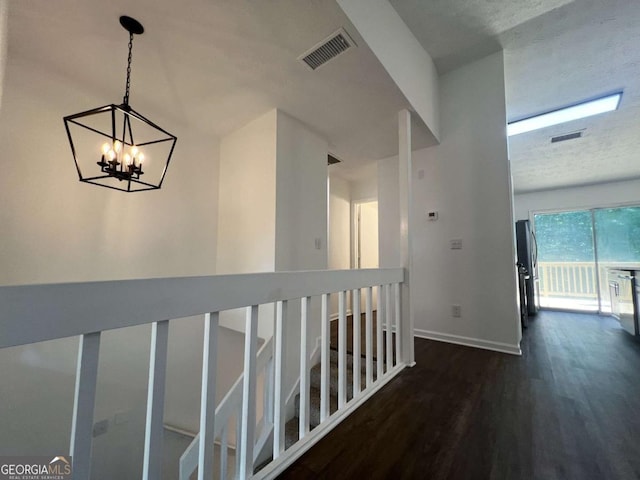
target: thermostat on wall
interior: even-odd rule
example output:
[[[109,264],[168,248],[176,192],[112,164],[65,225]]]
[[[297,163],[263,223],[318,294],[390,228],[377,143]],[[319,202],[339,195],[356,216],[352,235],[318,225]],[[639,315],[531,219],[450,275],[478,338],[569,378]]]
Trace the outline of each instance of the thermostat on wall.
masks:
[[[438,218],[438,212],[434,211],[430,211],[429,213],[428,211],[428,220],[432,221],[436,221]]]

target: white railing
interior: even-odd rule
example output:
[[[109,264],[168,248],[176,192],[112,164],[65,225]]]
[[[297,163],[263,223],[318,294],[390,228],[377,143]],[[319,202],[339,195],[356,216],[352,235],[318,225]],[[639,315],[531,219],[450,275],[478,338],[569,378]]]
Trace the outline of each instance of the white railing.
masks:
[[[613,267],[634,266],[638,263],[620,262],[599,262],[598,267],[599,281],[596,275],[596,269],[595,262],[538,262],[539,292],[542,297],[598,298],[598,284],[603,293],[608,292],[608,270]]]
[[[226,478],[229,419],[236,415],[236,478],[272,478],[294,461],[406,366],[404,353],[410,350],[404,342],[413,337],[404,330],[401,316],[400,291],[404,278],[403,269],[293,272],[63,284],[0,287],[0,348],[33,343],[80,335],[69,455],[73,456],[74,480],[90,479],[92,435],[101,331],[152,323],[144,455],[143,480],[161,478],[163,419],[169,322],[196,315],[204,315],[204,344],[202,364],[200,427],[197,443],[198,479],[211,479],[216,466]],[[219,312],[246,307],[244,362],[244,372],[239,386],[234,386],[216,412],[215,402],[217,335]],[[314,326],[312,322],[321,322],[321,423],[311,432],[309,425],[309,375],[308,332]],[[357,300],[363,291],[366,299],[365,318],[365,385],[360,385],[360,301],[354,301],[353,343],[353,397],[347,397],[347,322],[345,297],[351,291]],[[285,451],[284,426],[286,421],[285,374],[287,368],[299,369],[300,413],[299,440]],[[339,297],[338,343],[338,411],[330,412],[330,327],[328,297],[336,292]],[[273,303],[277,305],[273,343],[267,342],[259,356],[257,350],[258,306]],[[264,439],[264,432],[268,432],[272,442],[272,461],[254,476],[254,452]],[[263,401],[262,430],[257,430],[257,377],[261,370],[264,377]],[[298,365],[287,365],[285,346],[289,342],[300,342],[300,359]],[[287,338],[288,324],[295,317],[300,323],[300,338]],[[314,318],[310,311],[310,297],[321,297],[320,318]],[[374,325],[371,304],[373,287],[381,300]],[[218,466],[213,465],[216,437],[224,453]],[[376,361],[377,375],[373,375],[373,330],[377,333]],[[386,355],[383,346],[383,328],[389,333],[395,331],[395,355],[392,335],[386,335]],[[300,305],[299,315],[294,309],[298,301]]]

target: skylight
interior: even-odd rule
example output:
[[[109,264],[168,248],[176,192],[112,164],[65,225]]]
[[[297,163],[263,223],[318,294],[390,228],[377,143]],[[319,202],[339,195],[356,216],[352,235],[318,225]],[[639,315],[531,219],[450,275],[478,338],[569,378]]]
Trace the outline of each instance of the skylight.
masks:
[[[512,136],[559,124],[576,120],[611,111],[617,110],[622,96],[622,92],[563,108],[509,123],[507,129],[508,136]]]

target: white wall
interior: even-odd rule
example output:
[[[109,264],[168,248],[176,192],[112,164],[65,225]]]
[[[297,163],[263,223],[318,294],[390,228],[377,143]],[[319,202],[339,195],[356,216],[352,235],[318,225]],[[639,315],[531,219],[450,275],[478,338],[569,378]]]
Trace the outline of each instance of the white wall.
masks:
[[[334,175],[330,175],[329,216],[329,251],[328,268],[333,270],[336,269],[347,269],[351,268],[351,250],[350,246],[351,224],[351,207],[350,182],[347,180]]]
[[[327,161],[328,143],[325,139],[297,120],[281,111],[277,111],[277,162],[276,185],[276,224],[275,267],[277,271],[306,270],[326,269],[328,260],[327,255],[327,225],[328,220],[327,189]]]
[[[529,219],[531,212],[549,210],[566,210],[620,205],[621,204],[640,204],[640,179],[585,186],[518,194],[514,198],[516,219]]]
[[[497,53],[440,77],[441,145],[413,152],[413,191],[412,214],[413,271],[411,289],[417,335],[442,340],[515,353],[519,352],[520,328],[516,302],[513,232],[507,149],[503,59],[502,53]],[[388,225],[396,207],[387,195],[398,195],[391,182],[395,159],[380,161],[380,181],[381,231],[399,235],[396,221]],[[385,263],[394,257],[395,239],[380,236]],[[450,239],[463,239],[463,250],[450,250]],[[462,305],[462,318],[453,318],[450,311],[453,304]],[[439,221],[429,222],[426,215],[429,210],[439,211]],[[389,173],[389,179],[381,178]]]
[[[377,162],[371,162],[351,171],[353,179],[350,181],[351,189],[351,202],[374,201],[378,199],[378,167]]]
[[[277,110],[272,110],[222,139],[220,145],[220,155],[218,219],[219,230],[217,256],[217,274],[263,272],[275,270],[276,216],[276,146]]]

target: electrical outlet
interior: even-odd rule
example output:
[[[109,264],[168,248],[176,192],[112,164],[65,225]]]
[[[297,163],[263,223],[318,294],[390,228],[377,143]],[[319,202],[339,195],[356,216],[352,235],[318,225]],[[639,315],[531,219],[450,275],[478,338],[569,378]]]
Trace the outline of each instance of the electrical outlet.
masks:
[[[109,419],[105,419],[103,420],[95,423],[93,427],[93,436],[94,438],[103,434],[107,433],[109,424]]]
[[[452,310],[452,316],[456,318],[460,318],[462,316],[461,313],[461,306],[459,305],[452,305],[451,312]]]
[[[462,249],[462,239],[451,239],[450,242],[450,248],[453,250],[457,250]]]

